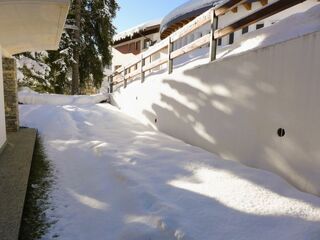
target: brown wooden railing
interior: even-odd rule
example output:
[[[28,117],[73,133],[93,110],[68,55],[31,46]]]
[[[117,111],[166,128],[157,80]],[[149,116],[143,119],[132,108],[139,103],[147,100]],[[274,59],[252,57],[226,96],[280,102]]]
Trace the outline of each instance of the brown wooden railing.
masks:
[[[251,9],[251,2],[246,0],[230,0],[219,6],[211,9],[199,16],[179,30],[175,32],[167,38],[140,55],[137,59],[128,65],[117,70],[109,77],[110,92],[113,92],[113,85],[123,84],[125,88],[130,80],[140,75],[142,83],[145,77],[145,73],[164,64],[167,64],[167,70],[169,74],[173,72],[173,60],[181,56],[205,45],[210,43],[210,60],[213,61],[216,59],[217,49],[217,40],[231,33],[262,20],[291,7],[305,1],[306,0],[281,0],[268,4],[268,0],[260,0],[262,8],[236,21],[225,27],[218,29],[218,18],[228,12],[233,10],[243,3],[247,9]],[[182,47],[176,50],[173,50],[173,43],[209,22],[211,22],[211,30],[209,34],[205,35]],[[159,52],[167,50],[167,56],[148,63],[146,63],[146,59],[150,58]]]

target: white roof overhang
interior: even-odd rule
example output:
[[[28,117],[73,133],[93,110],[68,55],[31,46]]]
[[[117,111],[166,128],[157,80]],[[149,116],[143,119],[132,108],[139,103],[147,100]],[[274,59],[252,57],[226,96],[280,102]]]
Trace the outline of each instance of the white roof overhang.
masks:
[[[0,45],[2,48],[2,54],[9,56],[20,53],[30,51],[54,50],[58,49],[60,40],[68,12],[70,4],[69,0],[0,0]]]

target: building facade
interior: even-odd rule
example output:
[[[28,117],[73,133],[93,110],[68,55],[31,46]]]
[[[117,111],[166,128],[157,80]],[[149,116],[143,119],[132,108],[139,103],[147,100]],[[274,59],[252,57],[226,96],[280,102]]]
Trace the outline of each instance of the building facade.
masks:
[[[161,20],[158,20],[145,23],[127,30],[121,33],[117,34],[114,38],[114,43],[112,49],[113,56],[112,67],[112,71],[116,70],[124,66],[133,61],[136,56],[145,51],[151,46],[160,41],[160,26]]]
[[[58,49],[60,40],[69,8],[70,4],[69,0],[31,0],[27,1],[15,0],[0,0],[0,90],[0,151],[2,151],[6,142],[6,134],[7,130],[19,130],[18,122],[17,90],[14,86],[16,86],[15,60],[11,57],[15,54],[32,51],[54,50]],[[12,126],[13,122],[16,126]],[[6,120],[6,113],[7,115],[7,123]]]

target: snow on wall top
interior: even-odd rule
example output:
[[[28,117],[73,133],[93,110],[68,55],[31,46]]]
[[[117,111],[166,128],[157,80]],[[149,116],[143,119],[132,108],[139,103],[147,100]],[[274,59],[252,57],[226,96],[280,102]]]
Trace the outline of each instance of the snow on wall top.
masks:
[[[189,1],[176,8],[165,17],[161,23],[160,32],[163,32],[167,27],[173,23],[180,21],[180,18],[185,18],[185,15],[189,15],[188,14],[192,15],[195,13],[199,12],[199,14],[200,14],[205,11],[212,7],[217,5],[225,1],[226,0],[189,0]]]
[[[41,94],[36,92],[32,90],[27,87],[23,87],[18,93],[18,98],[19,102],[24,104],[45,105],[82,105],[95,104],[108,100],[108,96],[103,93],[96,94],[92,95],[77,95],[71,96],[56,94]]]
[[[158,25],[161,23],[162,19],[156,19],[158,20],[154,20],[146,22],[131,28],[115,35],[113,39],[115,42],[118,41],[119,41],[128,37],[132,37],[135,34],[145,30],[150,27]]]

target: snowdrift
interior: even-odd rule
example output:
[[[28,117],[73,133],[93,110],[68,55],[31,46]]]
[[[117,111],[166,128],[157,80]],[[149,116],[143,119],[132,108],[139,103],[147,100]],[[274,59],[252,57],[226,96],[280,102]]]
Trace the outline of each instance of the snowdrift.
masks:
[[[57,235],[59,240],[176,240],[283,240],[320,239],[320,198],[298,191],[277,175],[261,170],[249,168],[235,162],[222,160],[217,156],[151,129],[134,120],[108,104],[80,106],[42,106],[20,105],[21,123],[25,126],[37,128],[42,136],[50,162],[55,170],[55,185],[50,196],[51,204],[46,211],[46,215],[53,224],[44,239],[52,239]]]
[[[74,96],[61,95],[57,94],[41,94],[34,91],[28,88],[23,88],[18,94],[18,99],[19,103],[26,104],[34,104],[61,105],[70,105],[68,104],[80,105],[93,104],[108,100],[108,96],[102,93],[88,96],[82,96],[78,95]]]

